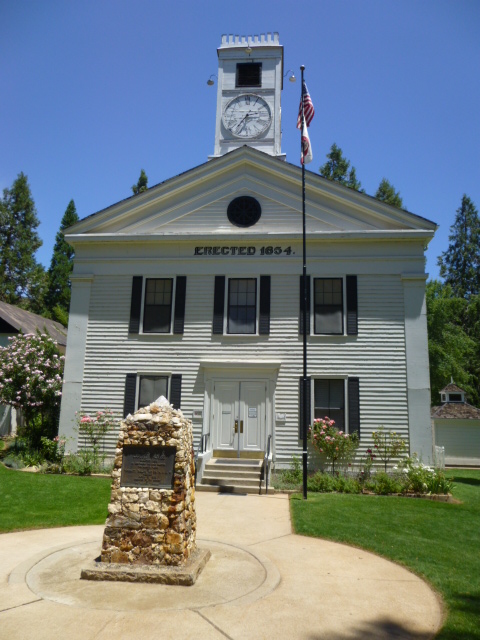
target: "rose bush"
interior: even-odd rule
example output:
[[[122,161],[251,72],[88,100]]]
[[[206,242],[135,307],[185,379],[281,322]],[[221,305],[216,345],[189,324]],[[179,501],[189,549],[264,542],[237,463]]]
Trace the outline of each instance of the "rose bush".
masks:
[[[324,419],[315,419],[309,430],[310,441],[312,445],[318,453],[323,454],[332,465],[332,474],[335,474],[335,466],[339,463],[349,463],[354,456],[359,444],[358,433],[347,434],[335,427],[335,421],[326,416]]]

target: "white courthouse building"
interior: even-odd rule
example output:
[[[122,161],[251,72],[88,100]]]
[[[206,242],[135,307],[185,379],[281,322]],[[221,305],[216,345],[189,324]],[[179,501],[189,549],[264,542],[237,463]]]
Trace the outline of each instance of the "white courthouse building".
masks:
[[[113,409],[119,419],[163,394],[193,422],[195,443],[203,442],[203,462],[212,456],[262,457],[268,445],[278,467],[290,465],[292,454],[300,455],[299,383],[302,373],[301,281],[302,267],[302,206],[301,167],[288,163],[281,151],[281,94],[284,75],[283,50],[276,33],[246,38],[223,37],[218,52],[218,91],[214,153],[205,163],[80,221],[66,231],[66,239],[76,248],[60,429],[76,449],[75,412]],[[362,451],[372,445],[371,433],[381,425],[399,432],[426,462],[432,459],[432,445],[425,295],[424,251],[436,228],[435,223],[328,180],[315,173],[306,172],[307,263],[309,296],[307,314],[310,418],[329,416],[347,432],[359,431]],[[106,442],[109,452],[115,449],[116,433]]]

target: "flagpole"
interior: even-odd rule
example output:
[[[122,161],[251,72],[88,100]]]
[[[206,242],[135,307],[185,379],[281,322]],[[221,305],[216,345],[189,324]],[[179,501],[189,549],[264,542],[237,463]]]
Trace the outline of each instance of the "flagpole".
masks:
[[[302,422],[303,450],[302,454],[303,462],[303,498],[307,500],[307,465],[308,461],[307,448],[308,422],[309,422],[307,401],[308,397],[307,387],[308,383],[307,372],[307,302],[308,298],[307,287],[306,248],[306,223],[305,200],[305,159],[303,155],[303,142],[304,128],[306,125],[304,115],[304,96],[303,91],[304,75],[305,65],[300,66],[301,74],[301,94],[302,116],[301,143],[302,173],[302,211],[303,233],[303,308],[302,312],[303,336],[303,372],[302,387],[301,391],[303,400],[303,409],[301,418]]]

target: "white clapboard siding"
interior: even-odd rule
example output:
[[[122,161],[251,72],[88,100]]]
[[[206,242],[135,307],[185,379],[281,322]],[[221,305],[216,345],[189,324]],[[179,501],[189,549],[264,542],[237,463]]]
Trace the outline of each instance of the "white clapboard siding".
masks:
[[[298,437],[298,398],[299,378],[302,374],[302,338],[299,332],[299,274],[271,275],[271,335],[254,337],[212,336],[214,275],[187,274],[185,329],[183,336],[151,336],[128,337],[128,330],[132,279],[130,275],[99,275],[94,278],[91,291],[81,411],[92,412],[110,407],[120,419],[123,412],[125,373],[180,373],[182,377],[182,410],[190,418],[194,409],[203,409],[205,391],[200,361],[230,358],[247,359],[260,358],[281,361],[275,393],[275,411],[286,414],[286,421],[275,426],[274,447],[277,464],[288,465],[292,454],[299,454],[301,449]],[[358,277],[359,336],[324,337],[310,336],[308,340],[308,375],[313,376],[354,376],[360,378],[361,428],[363,449],[371,445],[370,432],[381,425],[392,428],[408,439],[403,287],[400,276],[362,275]],[[105,450],[111,456],[118,436],[113,433],[106,439]],[[201,422],[194,422],[195,442],[200,438]],[[183,265],[178,268],[185,273]]]

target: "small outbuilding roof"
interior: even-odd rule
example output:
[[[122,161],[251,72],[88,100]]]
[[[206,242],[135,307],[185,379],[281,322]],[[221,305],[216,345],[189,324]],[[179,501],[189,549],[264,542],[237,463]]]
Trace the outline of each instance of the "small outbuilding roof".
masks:
[[[452,402],[448,402],[438,406],[432,407],[431,412],[431,417],[441,419],[467,419],[480,420],[480,409],[477,408],[467,403]],[[447,390],[454,391],[460,389],[454,385],[448,385]],[[449,387],[454,387],[454,389],[449,389]]]
[[[59,347],[66,348],[67,333],[67,329],[61,324],[57,322],[43,317],[25,310],[13,305],[0,301],[0,332],[5,333],[16,333],[21,332],[25,334],[33,334],[39,331],[42,333],[48,333],[51,338],[56,341]]]
[[[455,384],[456,383],[451,382],[439,392],[441,393],[450,392],[455,392],[464,393],[466,392]]]

